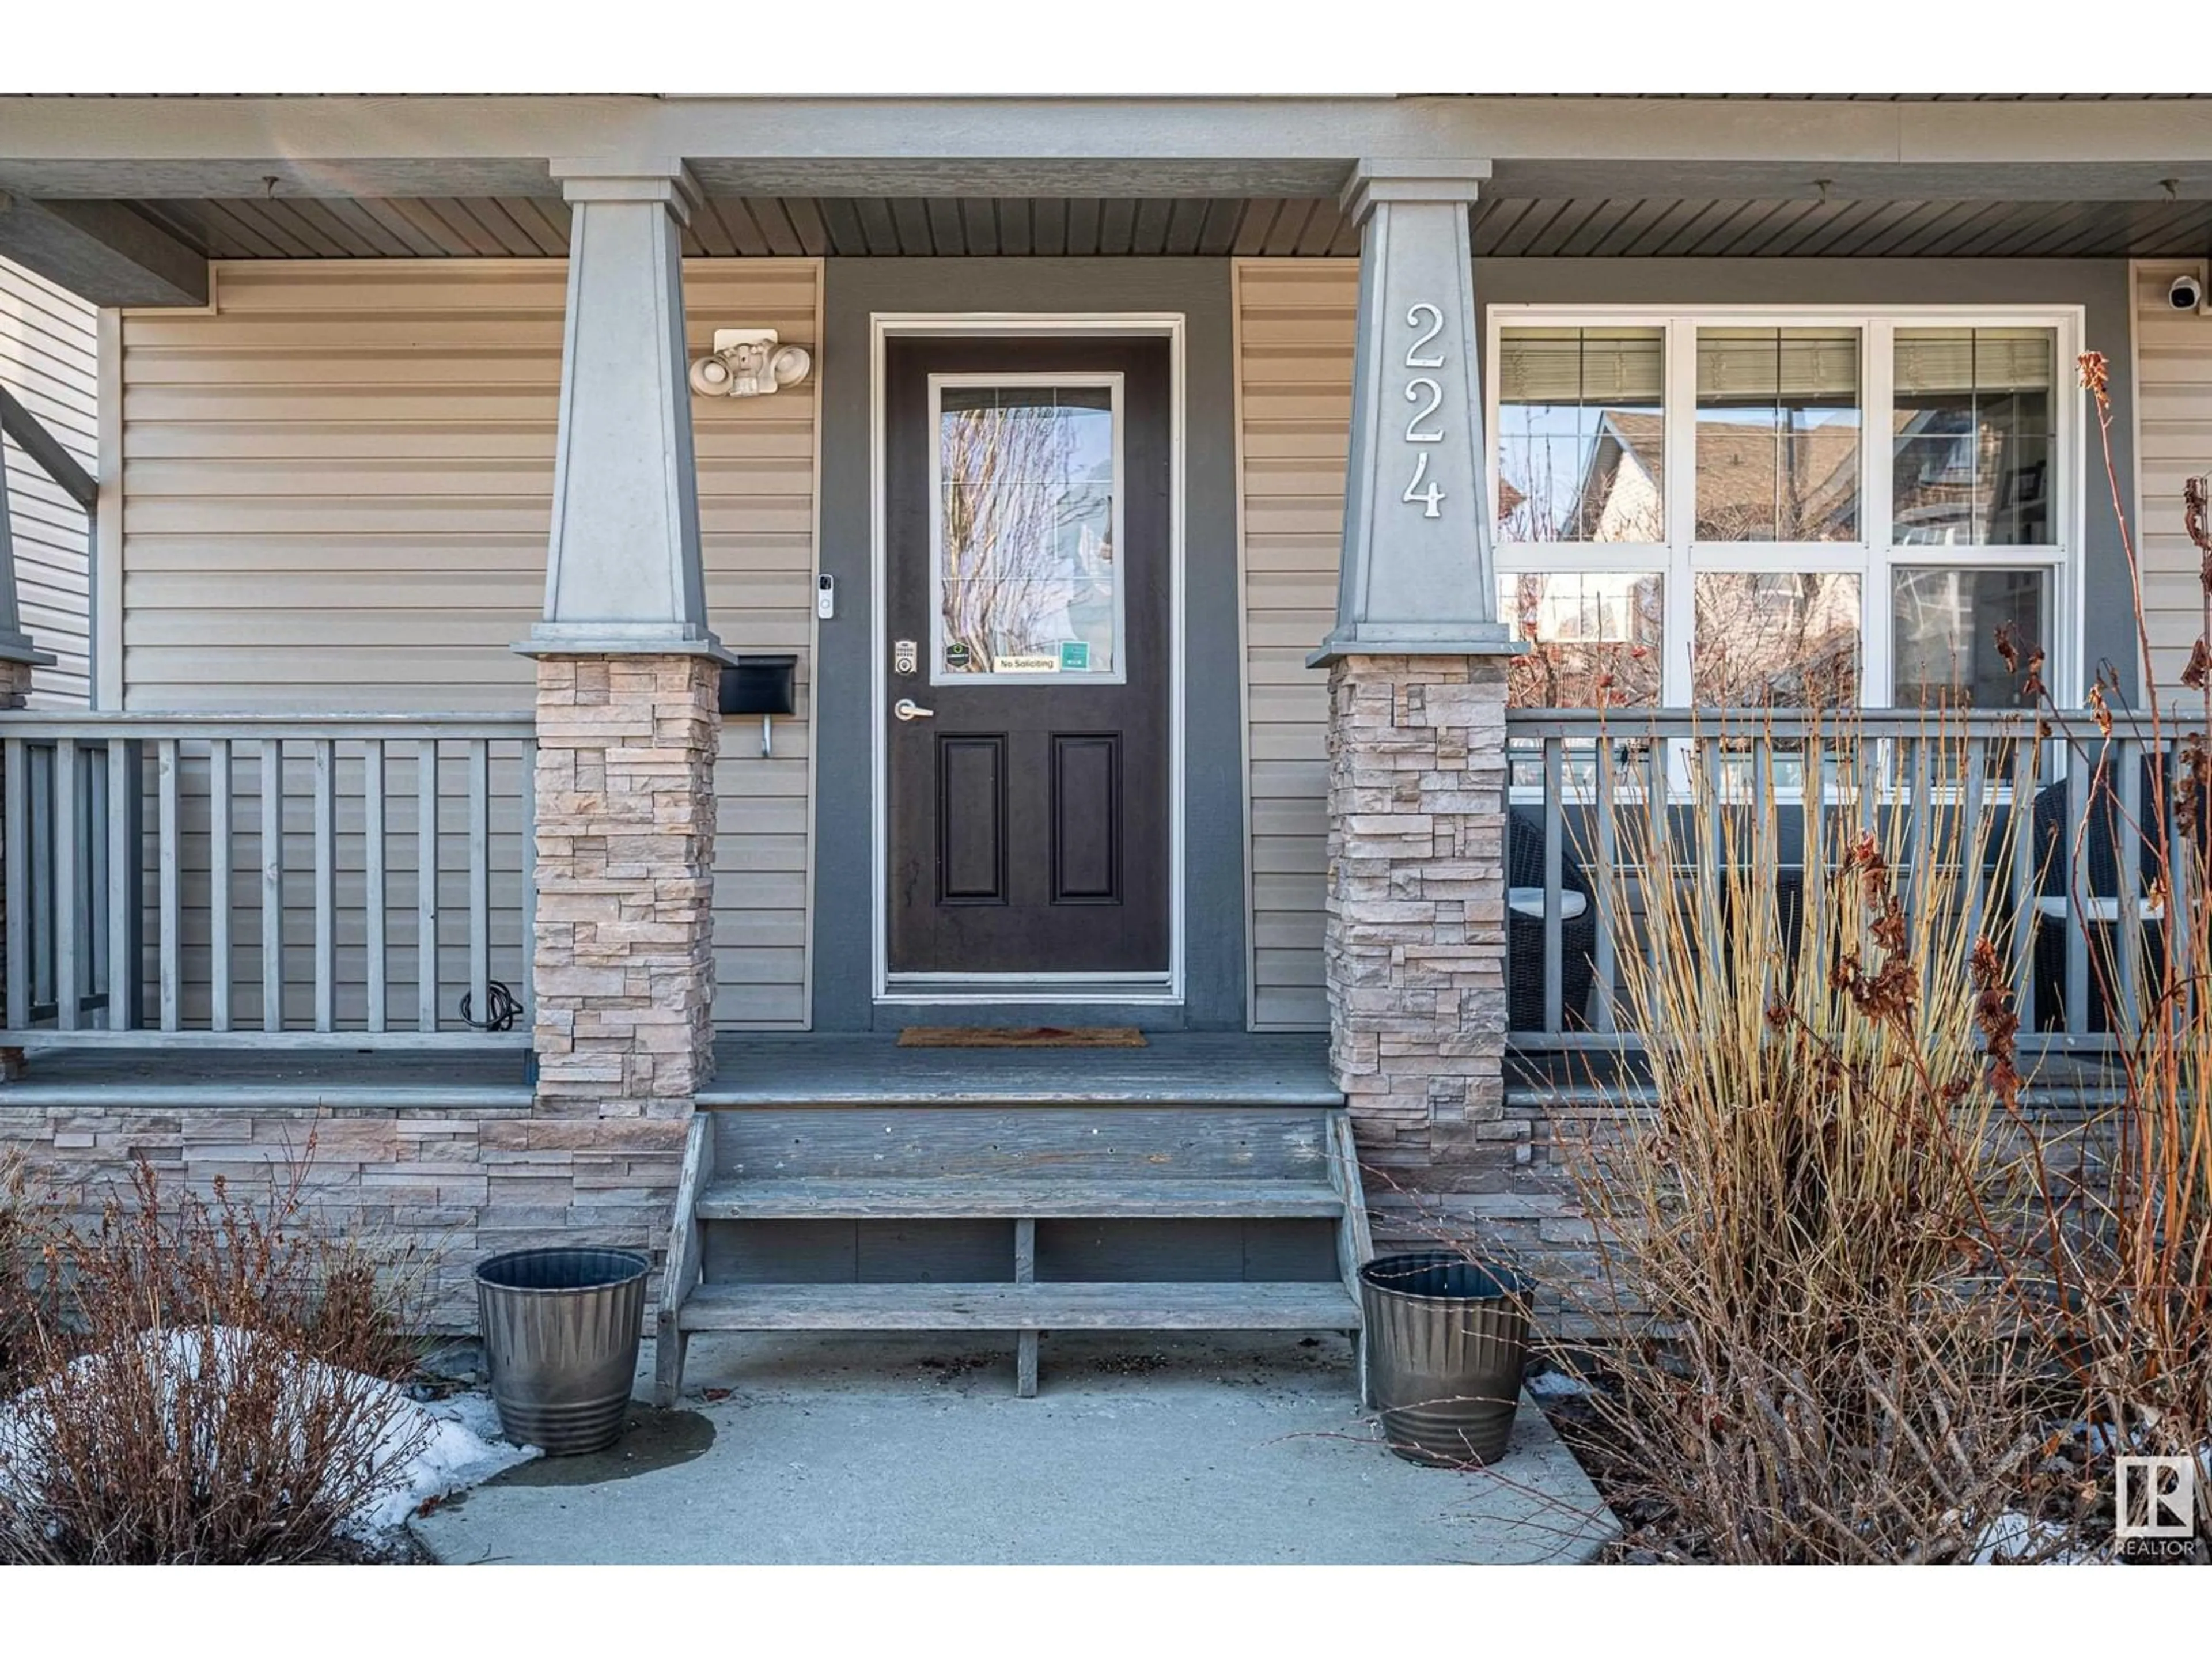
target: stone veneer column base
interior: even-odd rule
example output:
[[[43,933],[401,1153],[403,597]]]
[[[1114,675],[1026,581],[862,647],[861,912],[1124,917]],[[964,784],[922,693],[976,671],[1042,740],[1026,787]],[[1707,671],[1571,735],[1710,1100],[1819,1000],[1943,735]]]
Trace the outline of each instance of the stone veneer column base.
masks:
[[[719,664],[708,655],[549,655],[538,659],[537,701],[535,1012],[538,1116],[689,1118],[695,1093],[711,1076],[713,1063],[713,858],[716,811],[714,769],[719,743]]]
[[[1505,984],[1506,661],[1504,657],[1352,655],[1335,659],[1330,672],[1326,980],[1331,1018],[1331,1066],[1348,1100],[1381,1246],[1452,1241],[1496,1247],[1479,1214],[1516,1193],[1532,1161],[1533,1124],[1507,1116],[1504,1083]]]

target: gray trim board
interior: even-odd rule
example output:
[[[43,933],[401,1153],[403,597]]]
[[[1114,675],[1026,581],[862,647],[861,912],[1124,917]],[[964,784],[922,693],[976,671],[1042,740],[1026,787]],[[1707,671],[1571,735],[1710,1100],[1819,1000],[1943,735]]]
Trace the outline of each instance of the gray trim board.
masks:
[[[200,306],[208,302],[208,259],[124,202],[98,200],[41,203],[0,190],[0,253],[96,306]]]
[[[2158,200],[2166,179],[2185,198],[2212,185],[2212,103],[2128,98],[2089,104],[1528,98],[1443,95],[1321,98],[916,98],[521,96],[0,99],[9,149],[0,183],[45,197],[260,198],[328,194],[333,177],[367,196],[556,196],[545,157],[687,158],[710,194],[969,196],[1327,195],[1359,157],[1494,159],[1500,194],[1566,198],[1634,194],[1724,199],[1820,196],[1901,199]]]
[[[815,737],[818,772],[814,939],[814,1028],[852,1032],[912,1024],[1116,1024],[1159,1030],[1242,1030],[1246,1004],[1241,781],[1235,450],[1230,269],[1225,259],[881,259],[826,261],[821,381],[821,570],[837,578],[838,615],[818,628]],[[1182,1005],[999,1004],[963,1010],[874,1004],[868,878],[874,855],[870,836],[870,325],[874,313],[1182,313],[1186,319],[1185,583],[1186,998]]]

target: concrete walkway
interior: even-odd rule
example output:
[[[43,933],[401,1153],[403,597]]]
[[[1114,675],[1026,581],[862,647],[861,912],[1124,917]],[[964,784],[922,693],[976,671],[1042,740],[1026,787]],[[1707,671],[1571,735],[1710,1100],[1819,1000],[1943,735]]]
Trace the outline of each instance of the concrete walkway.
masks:
[[[532,1463],[414,1523],[419,1538],[441,1562],[825,1564],[1355,1564],[1514,1563],[1587,1560],[1615,1530],[1611,1515],[1534,1406],[1524,1400],[1508,1457],[1492,1471],[1425,1470],[1396,1458],[1374,1442],[1374,1420],[1359,1413],[1347,1346],[1337,1338],[1178,1340],[1066,1335],[1046,1338],[1042,1395],[1015,1399],[1010,1345],[941,1339],[721,1337],[694,1340],[683,1410],[665,1414],[636,1407],[625,1442],[608,1455]]]

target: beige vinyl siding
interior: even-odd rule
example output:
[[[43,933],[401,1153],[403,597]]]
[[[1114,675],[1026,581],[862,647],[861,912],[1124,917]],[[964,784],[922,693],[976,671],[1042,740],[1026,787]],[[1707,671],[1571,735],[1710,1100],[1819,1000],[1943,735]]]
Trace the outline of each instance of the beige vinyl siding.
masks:
[[[1261,1029],[1326,1027],[1328,1018],[1322,965],[1326,866],[1326,675],[1304,663],[1334,623],[1351,408],[1358,269],[1357,261],[1249,260],[1237,264],[1237,371],[1251,886],[1253,1023]]]
[[[2174,312],[2166,301],[2167,289],[2175,276],[2204,266],[2184,262],[2141,262],[2135,266],[2136,420],[2140,514],[2137,535],[2143,574],[2144,602],[2159,680],[2173,687],[2193,641],[2205,630],[2200,556],[2183,530],[2183,486],[2187,477],[2212,473],[2212,317]]]
[[[514,651],[543,605],[567,270],[560,259],[220,263],[208,312],[127,312],[122,332],[122,653],[125,706],[136,709],[449,712],[528,709],[533,668]],[[757,723],[732,722],[718,774],[717,1020],[731,1026],[800,1026],[807,1018],[811,694],[817,409],[811,381],[767,398],[693,401],[703,547],[713,623],[731,648],[800,653],[799,715],[777,723],[774,759],[760,758]],[[686,262],[687,335],[702,350],[714,326],[763,325],[809,345],[819,340],[820,264],[798,259]]]
[[[8,497],[21,623],[39,648],[53,653],[58,661],[33,671],[32,703],[36,708],[82,708],[88,700],[88,626],[90,523],[87,514],[10,440],[5,441]],[[3,259],[0,259],[0,380],[91,473],[97,471],[97,310],[73,295]]]

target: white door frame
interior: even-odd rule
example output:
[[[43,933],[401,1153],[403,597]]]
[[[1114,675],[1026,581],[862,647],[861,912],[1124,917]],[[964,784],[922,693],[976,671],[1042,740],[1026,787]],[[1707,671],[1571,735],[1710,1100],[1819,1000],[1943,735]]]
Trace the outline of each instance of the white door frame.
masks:
[[[871,315],[870,416],[870,679],[872,995],[879,1003],[1181,1004],[1185,997],[1186,912],[1185,664],[1185,316],[1180,313],[875,313]],[[885,609],[887,580],[885,356],[892,335],[933,337],[1165,337],[1170,346],[1170,956],[1164,975],[900,975],[895,983],[889,969],[887,745],[889,635]]]

